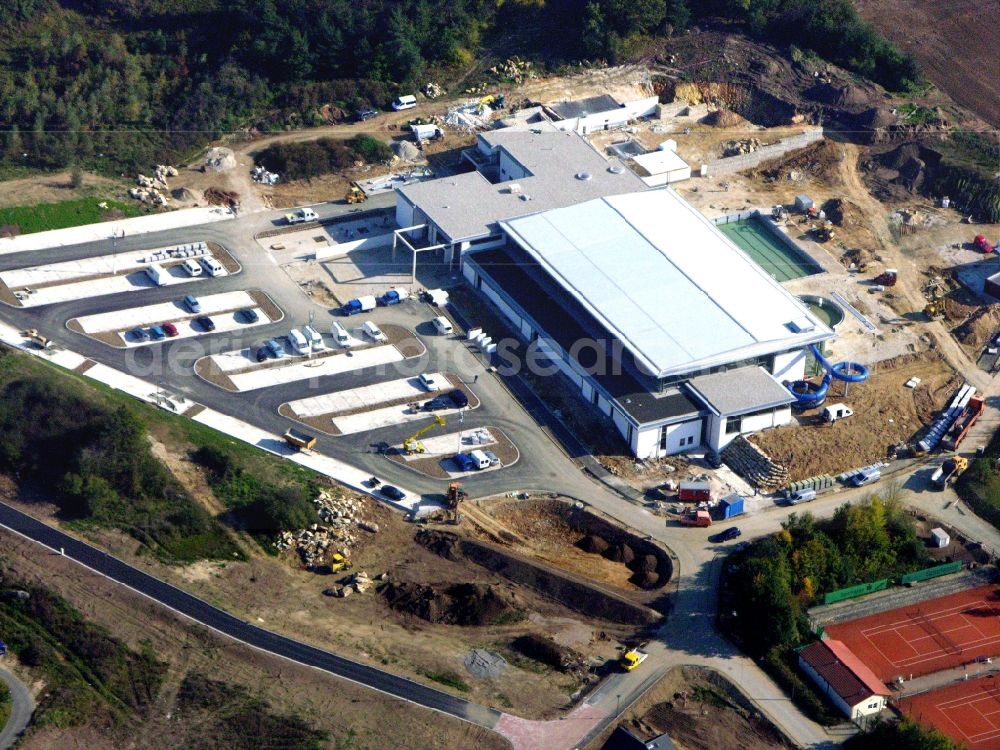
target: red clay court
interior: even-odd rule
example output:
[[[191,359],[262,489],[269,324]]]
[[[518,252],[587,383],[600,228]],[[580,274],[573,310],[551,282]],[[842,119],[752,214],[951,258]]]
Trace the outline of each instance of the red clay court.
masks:
[[[973,661],[979,656],[1000,656],[1000,599],[994,585],[985,585],[939,598],[826,627],[827,636],[842,641],[887,684],[902,674],[906,679],[958,666]]]
[[[908,715],[923,725],[932,725],[957,742],[964,743],[972,750],[991,750],[1000,746],[1000,679],[995,674],[963,682],[901,700],[898,706]]]

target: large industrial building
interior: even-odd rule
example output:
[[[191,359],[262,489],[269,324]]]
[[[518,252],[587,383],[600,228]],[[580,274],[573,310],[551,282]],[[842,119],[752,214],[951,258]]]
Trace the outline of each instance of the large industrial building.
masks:
[[[790,422],[793,397],[781,383],[804,376],[808,348],[835,334],[671,188],[651,189],[618,162],[606,160],[576,133],[500,130],[480,135],[477,146],[466,154],[476,171],[401,188],[397,204],[397,219],[406,243],[415,249],[441,251],[442,260],[459,268],[468,282],[500,310],[524,342],[542,351],[578,389],[582,399],[607,416],[638,458],[658,457],[701,447],[719,450],[737,436]]]

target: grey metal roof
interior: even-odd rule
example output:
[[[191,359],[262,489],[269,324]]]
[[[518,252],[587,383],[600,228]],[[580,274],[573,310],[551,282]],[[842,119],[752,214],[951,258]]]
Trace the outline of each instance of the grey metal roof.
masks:
[[[548,107],[563,119],[570,119],[618,109],[623,105],[609,95],[600,95],[579,100],[556,103]]]
[[[696,377],[686,382],[687,386],[718,415],[734,416],[768,408],[775,408],[792,403],[794,399],[788,391],[760,366],[754,366],[735,369]]]
[[[534,133],[520,130],[499,130],[481,133],[478,138],[493,150],[501,148],[532,174],[514,181],[493,184],[478,172],[460,174],[401,187],[398,192],[419,209],[453,242],[484,236],[497,231],[497,221],[571,205],[601,197],[643,190],[647,186],[618,160],[607,160],[577,133],[551,132]],[[520,186],[520,193],[511,192],[512,183]],[[622,173],[608,171],[612,166],[621,167]],[[577,179],[577,174],[587,173],[590,179]]]
[[[638,365],[656,378],[680,375],[804,346],[833,337],[834,333],[687,202],[668,188],[607,197],[501,222],[501,226],[540,266],[632,352]]]

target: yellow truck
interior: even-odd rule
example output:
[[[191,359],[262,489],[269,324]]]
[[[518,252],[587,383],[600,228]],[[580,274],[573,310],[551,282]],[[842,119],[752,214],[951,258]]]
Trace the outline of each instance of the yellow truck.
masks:
[[[647,653],[638,649],[629,649],[621,656],[620,663],[623,670],[629,672],[634,670],[649,657]]]
[[[285,442],[294,447],[301,450],[303,449],[308,450],[313,448],[317,441],[316,437],[290,427],[284,434],[283,438]]]

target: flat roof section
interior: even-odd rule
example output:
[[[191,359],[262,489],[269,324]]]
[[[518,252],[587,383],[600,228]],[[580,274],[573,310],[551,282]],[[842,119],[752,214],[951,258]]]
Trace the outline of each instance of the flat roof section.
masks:
[[[670,188],[598,198],[584,203],[500,222],[504,229],[558,284],[631,351],[638,365],[653,376],[667,377],[804,346],[834,337],[832,331],[808,312],[806,308]],[[789,323],[803,317],[816,324],[810,330],[795,332]]]
[[[493,184],[478,172],[465,173],[402,187],[397,191],[415,206],[453,242],[486,236],[498,230],[496,222],[611,195],[646,189],[641,179],[616,160],[607,160],[581,136],[573,132],[548,132],[536,133],[520,130],[501,130],[482,133],[478,137],[492,149],[501,148],[532,174],[526,178]]]
[[[617,109],[621,107],[621,103],[609,95],[600,95],[589,97],[579,100],[556,103],[548,107],[564,120],[576,118]]]
[[[633,161],[649,176],[653,176],[688,167],[687,163],[676,152],[666,149],[653,151],[633,157]]]
[[[472,253],[466,256],[467,261],[472,261],[503,290],[505,294],[567,352],[572,351],[574,343],[600,337],[608,338],[595,320],[570,297],[560,293],[554,282],[537,272],[537,266],[522,257],[520,251],[499,248]],[[700,415],[701,408],[679,388],[671,388],[661,393],[652,393],[622,367],[621,373],[593,376],[624,411],[640,425],[658,422],[677,422]],[[597,369],[595,360],[579,362],[585,368]],[[580,354],[594,355],[592,348],[584,347]],[[604,371],[608,373],[614,372],[609,364]]]
[[[718,415],[733,416],[770,408],[777,408],[791,403],[796,399],[761,366],[751,366],[695,377],[687,382],[688,387]]]

